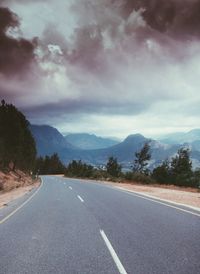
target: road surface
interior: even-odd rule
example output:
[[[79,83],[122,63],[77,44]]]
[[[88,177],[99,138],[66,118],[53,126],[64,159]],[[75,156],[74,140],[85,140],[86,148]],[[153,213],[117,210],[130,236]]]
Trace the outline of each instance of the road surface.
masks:
[[[137,274],[166,273],[195,274],[200,273],[200,213],[187,208],[175,206],[129,193],[100,183],[93,183],[81,180],[64,179],[60,177],[50,176],[43,176],[43,183],[38,191],[24,204],[19,204],[14,213],[9,214],[0,219],[0,274],[7,274],[41,274],[57,274],[61,273],[70,274],[116,274],[120,273]]]

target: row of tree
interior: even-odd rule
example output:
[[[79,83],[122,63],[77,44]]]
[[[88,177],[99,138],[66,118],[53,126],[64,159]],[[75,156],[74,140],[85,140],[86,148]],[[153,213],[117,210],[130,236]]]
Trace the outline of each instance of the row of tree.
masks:
[[[61,174],[65,173],[66,168],[65,167],[59,158],[58,153],[57,155],[56,153],[51,156],[40,157],[36,159],[34,170],[34,173],[38,175],[56,174]]]
[[[111,180],[118,179],[124,179],[146,183],[151,183],[155,182],[163,184],[172,184],[182,186],[198,187],[200,183],[200,170],[193,171],[188,149],[182,148],[178,151],[176,156],[171,159],[171,161],[166,160],[159,166],[155,168],[152,172],[147,168],[149,161],[151,158],[150,147],[149,143],[145,143],[141,150],[135,153],[135,158],[132,170],[133,171],[124,173],[123,174],[121,165],[118,163],[117,158],[111,157],[108,160],[105,169],[97,169],[92,166],[82,162],[83,161],[72,161],[67,167],[65,171],[65,175],[70,177],[91,178],[110,178]]]
[[[200,170],[197,170],[193,171],[192,167],[192,163],[189,156],[189,150],[185,148],[181,148],[178,152],[176,156],[171,159],[171,161],[167,160],[165,161],[159,166],[153,170],[152,177],[158,182],[162,184],[172,184],[181,186],[185,186],[198,187],[199,184],[200,186]]]

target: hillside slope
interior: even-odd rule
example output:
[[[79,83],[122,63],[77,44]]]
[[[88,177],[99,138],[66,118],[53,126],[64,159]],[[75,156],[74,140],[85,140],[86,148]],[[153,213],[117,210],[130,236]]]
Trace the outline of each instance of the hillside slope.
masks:
[[[177,144],[165,144],[161,142],[149,139],[140,134],[136,134],[130,135],[122,142],[107,148],[100,149],[86,150],[81,149],[74,146],[68,142],[60,132],[56,129],[52,127],[48,126],[31,126],[31,129],[36,141],[38,151],[38,155],[51,155],[56,152],[59,156],[65,165],[66,164],[73,160],[81,160],[90,164],[99,166],[100,165],[105,164],[110,156],[117,157],[118,161],[126,168],[130,168],[133,164],[135,152],[141,149],[145,142],[150,142],[152,158],[150,162],[150,169],[160,164],[162,161],[175,155],[180,147],[183,145]],[[200,162],[200,152],[196,150],[192,150],[191,156],[195,167],[199,166]]]
[[[115,140],[109,138],[105,138],[97,136],[93,134],[83,133],[79,133],[75,134],[69,134],[64,138],[66,139],[68,143],[70,143],[78,148],[87,150],[96,149],[106,148],[117,144],[119,142]]]

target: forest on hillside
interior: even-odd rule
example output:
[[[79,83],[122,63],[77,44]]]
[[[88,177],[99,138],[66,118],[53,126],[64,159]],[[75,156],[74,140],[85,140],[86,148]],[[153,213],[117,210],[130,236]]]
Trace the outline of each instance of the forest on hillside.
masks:
[[[27,172],[31,172],[34,168],[36,156],[36,146],[35,141],[29,129],[29,123],[25,116],[15,106],[11,104],[7,104],[3,99],[0,106],[0,169],[5,171],[8,170],[12,170],[19,169]]]

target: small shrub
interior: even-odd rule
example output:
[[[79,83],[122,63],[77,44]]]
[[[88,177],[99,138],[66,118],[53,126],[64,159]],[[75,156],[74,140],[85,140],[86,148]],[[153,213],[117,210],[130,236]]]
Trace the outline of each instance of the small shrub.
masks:
[[[154,179],[153,179],[149,176],[142,173],[136,172],[127,172],[124,177],[126,180],[138,182],[146,184],[153,184],[155,183]]]

